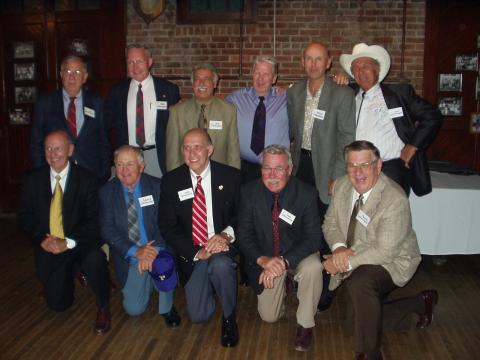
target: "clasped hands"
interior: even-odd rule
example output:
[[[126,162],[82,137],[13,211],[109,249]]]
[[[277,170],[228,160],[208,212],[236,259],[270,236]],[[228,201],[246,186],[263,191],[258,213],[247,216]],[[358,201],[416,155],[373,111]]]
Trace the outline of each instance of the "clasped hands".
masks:
[[[67,250],[68,249],[66,245],[66,240],[57,237],[46,233],[46,237],[42,241],[40,245],[46,252],[49,252],[55,254],[59,254]]]
[[[259,277],[258,283],[263,284],[264,288],[270,289],[274,287],[274,279],[282,275],[286,269],[285,265],[285,261],[280,257],[272,257],[262,256],[257,259],[257,264],[263,268],[263,270]]]
[[[215,234],[208,240],[206,245],[199,250],[196,256],[199,260],[206,260],[213,255],[217,253],[229,251],[229,239],[225,236],[221,234]]]
[[[338,273],[343,273],[349,271],[350,267],[349,258],[356,255],[356,252],[352,249],[340,246],[330,255],[324,255],[325,260],[323,262],[323,266],[327,273],[334,275]]]

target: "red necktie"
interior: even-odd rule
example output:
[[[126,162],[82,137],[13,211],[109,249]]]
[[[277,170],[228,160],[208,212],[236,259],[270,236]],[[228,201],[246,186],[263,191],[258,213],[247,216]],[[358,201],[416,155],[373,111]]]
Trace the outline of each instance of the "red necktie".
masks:
[[[274,248],[274,256],[277,257],[279,256],[279,204],[278,202],[279,198],[279,194],[277,193],[275,194],[274,195],[274,202],[272,210],[272,221]]]
[[[203,188],[201,184],[202,179],[201,176],[197,176],[197,185],[195,191],[194,198],[192,204],[192,236],[194,244],[202,246],[206,245],[208,238],[207,215],[207,210],[206,205],[205,194]]]
[[[139,82],[136,100],[136,141],[138,146],[142,147],[145,143],[145,139],[144,118],[144,110],[143,97],[142,86]]]
[[[77,135],[76,116],[76,114],[75,97],[70,97],[70,102],[68,107],[67,116],[67,122],[71,132],[74,137],[78,136]]]

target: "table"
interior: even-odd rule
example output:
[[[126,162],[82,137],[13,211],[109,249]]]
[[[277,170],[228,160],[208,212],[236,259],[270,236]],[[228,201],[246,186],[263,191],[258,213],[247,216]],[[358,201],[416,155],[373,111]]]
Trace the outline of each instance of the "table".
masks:
[[[412,192],[410,196],[410,202],[413,227],[416,233],[421,253],[429,255],[470,254],[480,254],[480,176],[476,175],[467,176],[436,172],[431,172],[432,183],[433,189],[431,193],[422,197],[418,197]]]

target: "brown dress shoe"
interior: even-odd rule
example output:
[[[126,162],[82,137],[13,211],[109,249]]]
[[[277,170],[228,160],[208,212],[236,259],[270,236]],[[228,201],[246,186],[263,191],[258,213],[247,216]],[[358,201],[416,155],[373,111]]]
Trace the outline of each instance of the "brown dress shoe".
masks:
[[[98,334],[103,334],[109,331],[111,323],[111,315],[109,311],[105,310],[98,310],[96,320],[94,326],[94,331]]]
[[[310,350],[312,348],[311,347],[313,328],[305,328],[300,325],[297,324],[297,329],[295,341],[294,346],[295,344],[295,350],[305,352]]]
[[[421,293],[422,298],[424,302],[424,312],[421,314],[419,314],[419,318],[417,322],[417,328],[426,328],[432,323],[433,319],[433,313],[434,307],[438,301],[438,292],[435,290],[426,290]]]

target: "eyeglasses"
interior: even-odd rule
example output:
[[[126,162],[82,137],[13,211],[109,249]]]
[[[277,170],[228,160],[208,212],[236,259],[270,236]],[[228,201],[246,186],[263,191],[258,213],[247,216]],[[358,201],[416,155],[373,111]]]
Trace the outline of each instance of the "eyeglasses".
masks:
[[[268,174],[273,172],[276,175],[282,175],[286,172],[287,168],[281,167],[280,166],[276,167],[268,167],[265,166],[261,167],[261,172],[265,174]]]
[[[351,163],[347,162],[346,165],[347,171],[354,171],[358,169],[361,170],[366,170],[373,165],[378,162],[378,159],[376,159],[369,162],[359,163],[361,164]]]
[[[66,146],[46,146],[45,149],[46,152],[51,153],[56,153],[63,152],[66,148]]]
[[[65,69],[61,72],[66,76],[70,76],[79,77],[83,75],[83,71],[79,70],[75,70]]]
[[[127,65],[144,65],[146,63],[145,60],[141,59],[136,59],[138,60],[127,60]]]

